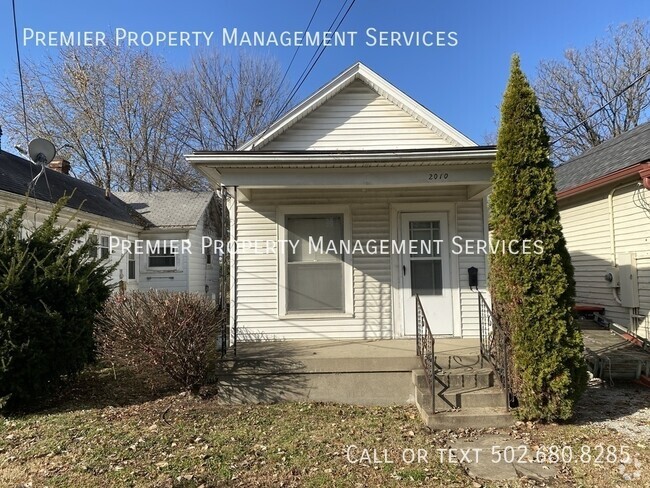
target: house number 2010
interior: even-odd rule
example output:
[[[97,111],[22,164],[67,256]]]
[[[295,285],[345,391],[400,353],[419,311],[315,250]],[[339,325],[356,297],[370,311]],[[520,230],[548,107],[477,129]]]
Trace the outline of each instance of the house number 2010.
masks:
[[[429,173],[428,178],[428,180],[434,181],[435,180],[444,180],[448,179],[449,175],[448,173]]]

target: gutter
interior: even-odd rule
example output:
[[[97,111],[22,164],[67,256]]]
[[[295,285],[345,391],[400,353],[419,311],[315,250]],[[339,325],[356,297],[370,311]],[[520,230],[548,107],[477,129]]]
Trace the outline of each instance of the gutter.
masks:
[[[495,157],[496,151],[492,149],[484,149],[480,150],[468,150],[448,152],[425,152],[411,153],[395,152],[356,154],[327,153],[311,154],[259,154],[249,151],[237,153],[222,153],[196,154],[186,155],[185,158],[193,165],[217,166],[223,168],[230,166],[236,166],[262,164],[270,168],[276,165],[288,166],[286,165],[323,164],[330,168],[334,164],[351,167],[356,164],[369,163],[409,163],[420,164],[437,161],[476,162],[492,163]]]
[[[650,162],[642,162],[611,173],[578,186],[557,192],[557,198],[560,200],[617,182],[626,178],[634,176],[639,176],[642,180],[646,189],[650,189]]]

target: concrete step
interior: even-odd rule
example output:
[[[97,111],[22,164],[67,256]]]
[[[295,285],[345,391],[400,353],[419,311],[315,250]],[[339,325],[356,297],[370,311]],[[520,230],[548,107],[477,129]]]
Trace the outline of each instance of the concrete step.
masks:
[[[468,388],[466,387],[444,388],[436,383],[436,409],[441,410],[465,408],[496,407],[506,406],[506,401],[505,393],[500,387],[496,386]],[[422,374],[422,377],[418,377],[418,384],[415,390],[416,400],[427,406],[431,405],[431,392]]]
[[[300,401],[305,402],[333,402],[349,404],[376,406],[414,403],[414,392],[411,380],[411,371],[405,372],[310,373],[291,373],[226,375],[218,377],[218,400],[225,404],[271,403]]]
[[[302,357],[297,359],[287,358],[277,358],[263,359],[253,358],[249,359],[223,360],[218,362],[216,371],[218,376],[242,375],[279,374],[336,373],[387,372],[404,372],[409,373],[415,368],[421,367],[420,359],[415,356],[409,357],[380,357],[316,358]]]
[[[436,414],[433,413],[430,390],[415,387],[415,403],[425,424],[434,430],[455,429],[479,429],[491,427],[502,428],[511,426],[514,422],[513,416],[504,405],[505,401],[505,394],[497,388],[493,387],[473,392],[465,392],[472,400],[466,403],[462,409],[445,410],[444,406],[440,405],[441,400],[436,400]],[[480,395],[487,395],[491,400],[484,403]],[[491,406],[483,406],[489,402],[496,403]]]
[[[488,363],[482,358],[480,354],[463,354],[459,355],[447,354],[437,354],[434,356],[435,360],[436,369],[447,370],[472,367],[470,368],[482,368],[488,366]]]
[[[471,429],[492,428],[506,428],[514,425],[514,417],[503,407],[501,408],[477,408],[465,409],[457,411],[439,412],[434,415],[429,412],[424,412],[420,409],[420,414],[426,425],[432,429],[437,430]]]
[[[467,368],[440,371],[435,373],[436,381],[436,388],[441,390],[448,389],[467,389],[488,388],[499,384],[495,380],[495,374],[493,370],[489,368],[481,368],[477,369]],[[422,388],[428,384],[423,369],[418,369],[413,372],[412,379],[413,383]]]
[[[459,389],[450,389],[437,393],[437,397],[444,400],[445,404],[450,405],[454,408],[472,408],[495,407],[501,407],[506,405],[506,400],[504,391],[499,387],[490,387],[486,388],[481,388],[473,390]]]

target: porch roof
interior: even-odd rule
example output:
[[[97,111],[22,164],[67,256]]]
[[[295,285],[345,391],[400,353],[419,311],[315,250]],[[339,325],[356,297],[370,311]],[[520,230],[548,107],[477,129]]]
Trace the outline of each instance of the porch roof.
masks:
[[[349,150],[323,151],[313,150],[291,151],[196,151],[185,158],[196,167],[264,168],[319,167],[332,168],[351,167],[373,167],[428,166],[434,165],[438,166],[476,164],[492,164],[496,154],[496,146],[471,146],[467,147],[448,147],[432,149],[370,150]]]
[[[426,149],[339,151],[199,151],[187,156],[188,161],[207,176],[213,184],[246,188],[316,186],[326,187],[337,186],[406,186],[433,184],[489,185],[496,148],[492,146],[475,146]],[[445,178],[427,179],[430,172],[435,173],[436,169],[444,171]]]

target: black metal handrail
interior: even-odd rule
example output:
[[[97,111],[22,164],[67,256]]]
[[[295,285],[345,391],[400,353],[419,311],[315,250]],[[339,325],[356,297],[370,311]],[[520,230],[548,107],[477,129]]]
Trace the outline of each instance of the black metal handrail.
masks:
[[[480,292],[478,292],[479,308],[479,323],[480,347],[481,355],[491,364],[497,375],[506,393],[506,408],[510,409],[515,402],[515,398],[511,387],[510,368],[510,357],[512,344],[508,334],[495,318],[488,303]]]
[[[425,373],[425,377],[431,394],[432,402],[432,412],[436,413],[435,400],[436,395],[435,388],[435,340],[430,328],[422,305],[418,295],[416,295],[416,352],[421,361]]]

